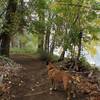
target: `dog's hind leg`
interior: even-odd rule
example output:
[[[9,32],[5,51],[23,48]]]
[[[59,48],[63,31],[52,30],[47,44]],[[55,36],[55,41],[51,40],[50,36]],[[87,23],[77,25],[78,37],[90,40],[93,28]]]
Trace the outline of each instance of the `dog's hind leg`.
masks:
[[[64,82],[63,81],[64,87],[64,88],[67,98],[67,100],[71,100],[71,90],[70,83],[71,81],[68,82],[68,81]]]
[[[55,88],[55,84],[53,79],[51,79],[51,86],[50,91],[53,91]]]
[[[70,89],[68,86],[65,91],[66,92],[67,100],[71,100],[71,96]]]

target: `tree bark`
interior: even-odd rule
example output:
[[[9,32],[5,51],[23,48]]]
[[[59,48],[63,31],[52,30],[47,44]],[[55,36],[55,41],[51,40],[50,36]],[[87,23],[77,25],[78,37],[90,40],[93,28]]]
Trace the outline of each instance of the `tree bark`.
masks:
[[[1,42],[1,48],[0,52],[1,50],[1,55],[5,55],[5,56],[9,57],[9,53],[10,43],[10,38],[9,34],[2,34],[1,39],[2,37]]]
[[[41,56],[43,52],[43,50],[44,38],[43,34],[39,34],[38,37],[38,52]]]
[[[53,55],[53,53],[55,46],[55,35],[54,35],[50,48],[50,54]]]
[[[82,32],[79,33],[79,38],[78,51],[77,60],[79,60],[81,52],[82,40]]]
[[[64,60],[65,50],[63,50],[61,54],[59,59],[57,60],[59,61],[63,61]]]
[[[45,51],[48,55],[49,51],[49,44],[50,40],[49,42],[50,34],[50,29],[47,29],[47,31],[45,39]]]
[[[42,12],[38,12],[38,18],[39,16],[40,25],[43,21],[43,26],[40,26],[39,30],[38,28],[39,33],[38,38],[38,53],[40,54],[40,58],[44,57],[43,56],[44,50],[44,42],[45,28],[45,24],[44,26],[45,22],[45,13],[41,11]]]
[[[76,59],[75,57],[75,65],[74,69],[78,71],[79,69],[78,63],[80,59],[81,52],[82,40],[82,34],[84,33],[80,32],[79,35],[79,39],[78,50],[78,54]]]
[[[9,56],[10,40],[10,36],[12,32],[10,29],[12,28],[10,27],[12,23],[13,14],[16,12],[17,4],[16,0],[9,0],[8,3],[6,14],[5,18],[6,22],[3,26],[3,32],[1,34],[1,50],[0,51],[1,55]]]

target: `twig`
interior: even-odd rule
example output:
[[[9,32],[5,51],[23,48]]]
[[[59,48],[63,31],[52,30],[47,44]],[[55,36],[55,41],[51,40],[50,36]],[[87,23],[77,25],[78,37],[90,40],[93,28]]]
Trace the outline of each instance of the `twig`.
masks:
[[[42,94],[47,92],[47,90],[43,91],[42,91],[32,94],[31,93],[29,94],[23,95],[26,96],[33,96]]]

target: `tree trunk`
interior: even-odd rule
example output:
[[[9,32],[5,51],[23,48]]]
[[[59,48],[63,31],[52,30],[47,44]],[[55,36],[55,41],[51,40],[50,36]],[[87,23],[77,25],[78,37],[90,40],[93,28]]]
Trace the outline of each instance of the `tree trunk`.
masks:
[[[79,60],[81,52],[82,40],[82,32],[79,33],[79,38],[78,51],[77,60]]]
[[[47,29],[47,31],[45,39],[45,51],[48,55],[49,51],[49,44],[50,40],[49,42],[50,34],[50,29]]]
[[[59,61],[63,61],[64,60],[65,50],[63,50],[61,54],[59,59],[57,60]]]
[[[40,58],[44,57],[43,56],[44,50],[44,42],[45,28],[45,13],[41,11],[42,12],[38,12],[38,15],[40,23],[43,23],[42,27],[41,25],[40,28],[37,30],[39,31],[38,40],[38,53],[40,54]]]
[[[50,54],[53,55],[53,53],[55,45],[55,35],[54,35],[50,48]]]
[[[39,34],[38,37],[38,52],[41,56],[43,52],[43,50],[44,38],[43,34]]]
[[[76,59],[75,57],[75,65],[74,70],[77,70],[78,72],[79,68],[78,63],[80,58],[81,52],[82,40],[82,34],[84,33],[80,32],[79,35],[79,39],[78,50],[78,54]]]
[[[2,34],[1,39],[1,51],[0,49],[1,55],[4,55],[9,57],[9,53],[10,43],[10,38],[9,34]]]
[[[47,26],[44,27],[46,27],[46,31],[45,44],[45,50],[48,55],[50,52],[50,46],[49,48],[50,44],[50,39],[51,29],[52,25],[51,27],[52,23],[51,21]],[[52,19],[53,15],[52,16],[51,12],[48,12],[47,19],[50,21]]]
[[[5,31],[1,33],[1,50],[0,51],[1,55],[9,56],[10,40],[10,34],[12,33],[10,25],[11,27],[12,23],[12,20],[14,16],[12,15],[16,12],[17,4],[16,0],[9,0],[8,3],[6,14],[5,18],[6,22],[3,26],[3,31]]]
[[[24,34],[24,27],[26,24],[24,16],[25,12],[25,5],[24,0],[19,1],[21,2],[20,7],[20,13],[19,11],[20,15],[20,19],[19,26],[19,30],[18,31],[22,34]]]

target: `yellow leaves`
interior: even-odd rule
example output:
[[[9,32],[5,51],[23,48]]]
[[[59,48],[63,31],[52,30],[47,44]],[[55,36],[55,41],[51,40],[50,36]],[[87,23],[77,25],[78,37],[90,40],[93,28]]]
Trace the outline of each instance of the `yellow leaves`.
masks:
[[[77,82],[80,83],[81,81],[81,76],[77,74],[74,76],[71,77]]]
[[[60,17],[64,17],[64,14],[62,12],[58,14]]]
[[[96,43],[93,41],[89,42],[91,43],[85,43],[86,50],[93,56],[97,55],[96,54]]]
[[[92,56],[96,55],[96,48],[94,47],[89,47],[88,50]]]
[[[80,82],[80,77],[77,76],[76,79],[77,82]]]
[[[96,26],[100,26],[100,19],[96,19],[95,22]]]
[[[100,0],[97,0],[95,1],[100,2]]]
[[[60,7],[60,4],[57,2],[52,2],[54,3],[50,4],[49,8],[52,9],[54,9]]]
[[[50,9],[55,11],[59,11],[62,12],[62,7],[64,7],[64,5],[63,5],[59,2],[52,2],[49,6]]]
[[[56,12],[57,12],[58,16],[64,18],[65,19],[63,7],[65,6],[63,5],[59,2],[52,2],[49,6],[50,9]]]

